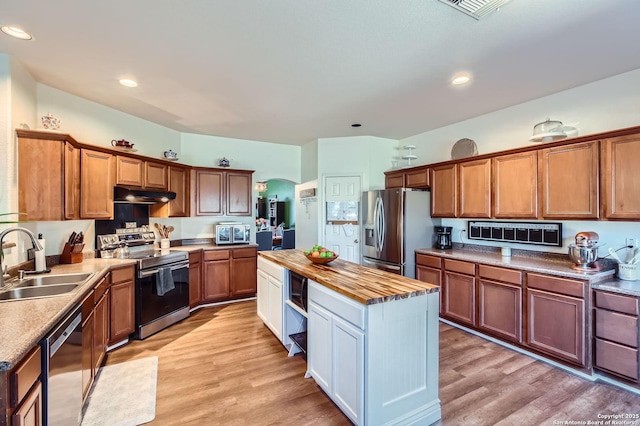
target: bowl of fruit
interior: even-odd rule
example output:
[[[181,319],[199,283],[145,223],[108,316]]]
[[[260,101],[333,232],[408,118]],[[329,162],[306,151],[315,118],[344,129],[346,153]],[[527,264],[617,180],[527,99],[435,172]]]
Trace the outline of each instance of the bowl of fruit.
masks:
[[[305,256],[313,263],[320,264],[326,264],[338,258],[338,254],[334,252],[319,245],[314,245],[313,248],[304,252]]]

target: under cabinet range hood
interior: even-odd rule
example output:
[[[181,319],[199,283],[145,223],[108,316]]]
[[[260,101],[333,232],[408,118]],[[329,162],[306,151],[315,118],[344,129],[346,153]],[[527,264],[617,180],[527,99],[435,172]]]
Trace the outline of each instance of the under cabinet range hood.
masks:
[[[150,204],[165,203],[176,198],[176,193],[168,191],[159,191],[147,190],[136,188],[131,188],[120,186],[114,186],[114,202],[117,203],[144,204]]]

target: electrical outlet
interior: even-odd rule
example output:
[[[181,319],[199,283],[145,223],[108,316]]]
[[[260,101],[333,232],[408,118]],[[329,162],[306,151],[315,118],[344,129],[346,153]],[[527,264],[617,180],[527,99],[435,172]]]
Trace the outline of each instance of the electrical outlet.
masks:
[[[638,239],[636,238],[626,238],[626,246],[638,247]]]

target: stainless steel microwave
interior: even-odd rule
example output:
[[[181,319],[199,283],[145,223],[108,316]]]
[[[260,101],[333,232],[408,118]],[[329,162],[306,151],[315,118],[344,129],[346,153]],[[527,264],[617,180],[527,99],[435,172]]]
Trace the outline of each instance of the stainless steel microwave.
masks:
[[[233,222],[223,222],[215,225],[216,244],[246,244],[250,243],[250,225]]]

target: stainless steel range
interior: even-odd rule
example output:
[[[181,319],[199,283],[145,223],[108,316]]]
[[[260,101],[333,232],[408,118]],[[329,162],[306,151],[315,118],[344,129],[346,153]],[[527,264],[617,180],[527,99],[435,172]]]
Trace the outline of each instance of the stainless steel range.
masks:
[[[133,337],[143,339],[189,316],[189,265],[187,252],[172,250],[155,250],[153,244],[156,236],[146,226],[138,228],[117,229],[115,234],[97,235],[97,248],[102,257],[116,257],[136,259],[135,306],[136,330]]]

